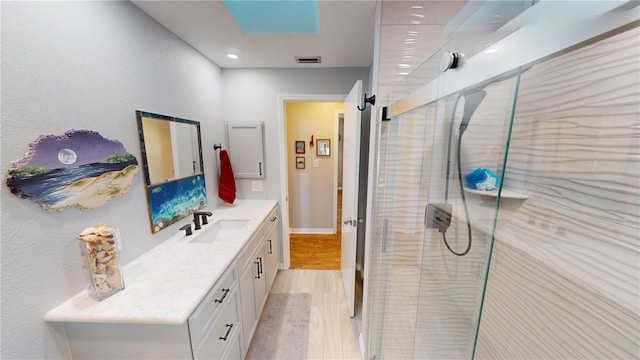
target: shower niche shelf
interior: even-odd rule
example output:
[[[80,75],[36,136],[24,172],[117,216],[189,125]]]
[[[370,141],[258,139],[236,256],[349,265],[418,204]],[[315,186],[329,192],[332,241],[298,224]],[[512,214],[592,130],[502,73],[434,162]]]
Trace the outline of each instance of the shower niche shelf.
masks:
[[[528,199],[528,195],[520,193],[506,189],[502,189],[501,198],[504,199],[518,199],[523,200]],[[481,196],[497,198],[498,196],[498,189],[488,191],[476,190],[465,187],[464,190],[468,193],[476,194]]]

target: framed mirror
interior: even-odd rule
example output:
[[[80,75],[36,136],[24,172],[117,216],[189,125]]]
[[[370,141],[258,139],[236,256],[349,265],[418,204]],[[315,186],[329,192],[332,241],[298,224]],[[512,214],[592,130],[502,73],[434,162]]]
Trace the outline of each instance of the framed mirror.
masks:
[[[142,158],[144,175],[151,225],[152,234],[159,231],[201,209],[207,206],[201,139],[200,122],[156,114],[137,110],[136,114]]]

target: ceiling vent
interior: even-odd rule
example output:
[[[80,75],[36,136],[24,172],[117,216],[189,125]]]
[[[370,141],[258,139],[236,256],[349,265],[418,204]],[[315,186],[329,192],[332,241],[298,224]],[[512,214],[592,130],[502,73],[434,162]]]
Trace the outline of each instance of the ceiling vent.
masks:
[[[301,64],[319,64],[321,61],[321,57],[319,56],[310,56],[302,57],[296,56],[295,59],[296,59],[296,63]]]

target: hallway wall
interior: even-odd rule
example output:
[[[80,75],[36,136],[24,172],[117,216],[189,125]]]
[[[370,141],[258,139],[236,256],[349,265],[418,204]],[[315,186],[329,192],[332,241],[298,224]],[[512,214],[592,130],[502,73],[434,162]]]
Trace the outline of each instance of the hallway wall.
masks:
[[[334,210],[334,185],[337,175],[334,170],[339,155],[338,148],[338,141],[334,137],[338,113],[344,112],[344,103],[338,102],[287,102],[286,107],[288,175],[289,191],[289,212],[290,226],[295,233],[332,233],[335,225]],[[317,144],[318,139],[330,139],[330,156],[316,156]],[[295,143],[298,139],[305,142],[305,154],[296,154]],[[305,169],[297,169],[295,162],[297,157],[305,158]],[[314,135],[314,147],[310,145],[309,141]],[[318,167],[314,167],[314,161],[318,161]]]

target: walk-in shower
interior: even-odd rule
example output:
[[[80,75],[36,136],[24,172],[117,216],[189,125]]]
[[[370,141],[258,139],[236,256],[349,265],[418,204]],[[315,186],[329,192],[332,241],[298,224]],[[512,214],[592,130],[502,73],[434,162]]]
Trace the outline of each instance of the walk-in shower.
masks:
[[[542,0],[534,2],[502,1],[472,2],[447,26],[441,51],[459,52],[458,66],[440,73],[440,53],[434,55],[404,83],[395,87],[387,101],[390,121],[377,121],[373,218],[373,234],[366,263],[366,359],[493,359],[640,358],[640,213],[640,8],[637,1],[597,1],[580,3]],[[495,191],[471,189],[464,176],[479,168],[488,168],[499,177]],[[429,79],[416,88],[414,78]]]
[[[447,169],[445,177],[446,181],[445,194],[445,204],[428,204],[427,215],[427,227],[432,227],[436,225],[438,229],[442,234],[442,239],[448,250],[453,254],[457,256],[464,256],[470,251],[472,244],[472,235],[471,226],[463,185],[461,165],[461,152],[462,136],[466,130],[473,114],[480,105],[486,95],[486,91],[482,90],[474,90],[457,96],[453,107],[452,116],[450,120],[447,155]],[[446,232],[451,220],[451,206],[448,202],[451,148],[451,143],[453,136],[453,130],[454,118],[458,104],[461,98],[464,98],[464,112],[459,127],[458,138],[456,150],[457,160],[457,177],[467,225],[468,235],[468,242],[464,251],[458,252],[451,248],[446,239]]]

